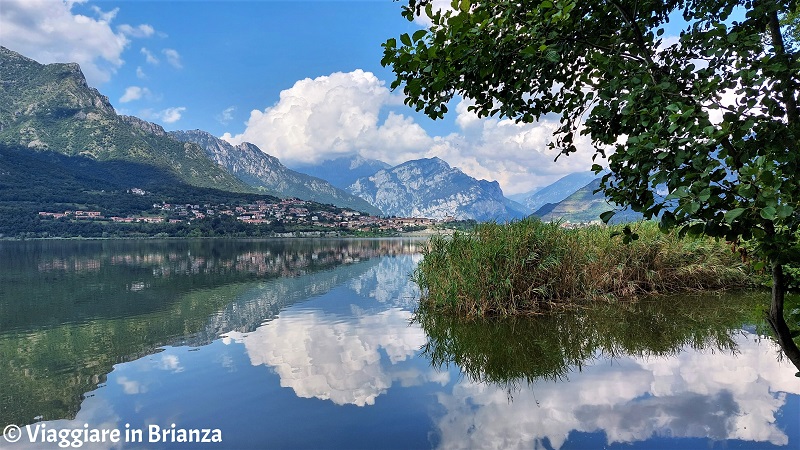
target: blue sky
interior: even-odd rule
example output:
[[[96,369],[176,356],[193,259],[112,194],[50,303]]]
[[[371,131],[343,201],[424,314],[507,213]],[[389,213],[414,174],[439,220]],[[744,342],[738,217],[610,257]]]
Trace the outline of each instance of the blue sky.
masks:
[[[587,141],[577,143],[586,150],[554,163],[554,154],[545,148],[557,121],[549,120],[526,126],[494,119],[480,119],[467,111],[468,101],[455,101],[447,118],[434,122],[402,104],[402,92],[390,92],[391,70],[380,66],[382,41],[420,28],[425,24],[408,22],[400,15],[402,3],[389,0],[349,1],[120,1],[0,0],[0,44],[42,63],[79,62],[91,85],[107,96],[118,111],[157,123],[168,129],[202,129],[235,142],[249,141],[290,166],[355,154],[396,164],[412,159],[437,156],[477,178],[499,181],[506,194],[515,194],[551,183],[565,174],[590,168],[592,151]]]

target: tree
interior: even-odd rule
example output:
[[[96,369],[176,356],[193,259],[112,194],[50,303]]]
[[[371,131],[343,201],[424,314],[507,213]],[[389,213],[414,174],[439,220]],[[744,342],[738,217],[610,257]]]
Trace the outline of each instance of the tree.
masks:
[[[448,102],[457,94],[475,101],[471,109],[480,116],[501,116],[528,123],[552,113],[561,119],[550,146],[564,156],[574,152],[576,134],[590,136],[596,157],[606,158],[611,173],[603,177],[601,188],[613,202],[642,213],[646,218],[658,218],[664,229],[678,227],[681,233],[702,234],[726,239],[738,246],[746,241],[754,243],[753,257],[771,269],[773,284],[771,307],[767,317],[788,357],[800,369],[800,354],[783,317],[784,264],[800,260],[798,238],[800,223],[800,114],[798,107],[800,67],[796,42],[787,37],[798,30],[798,0],[456,0],[448,11],[434,11],[429,0],[409,0],[402,13],[409,21],[422,14],[432,19],[431,27],[384,42],[383,65],[391,65],[397,77],[391,88],[403,87],[407,104],[435,119],[445,115]],[[679,36],[665,36],[668,22],[681,22]]]

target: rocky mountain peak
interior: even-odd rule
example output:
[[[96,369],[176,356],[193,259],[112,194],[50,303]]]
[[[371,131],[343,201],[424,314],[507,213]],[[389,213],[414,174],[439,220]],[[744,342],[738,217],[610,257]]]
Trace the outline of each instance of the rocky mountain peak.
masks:
[[[450,217],[459,219],[492,220],[501,221],[524,217],[527,213],[521,205],[517,205],[504,197],[498,183],[472,178],[438,157],[409,161],[394,167],[378,171],[372,176],[360,178],[349,187],[349,191],[380,208],[387,214],[399,216],[424,217],[439,219]]]
[[[120,119],[124,122],[129,124],[134,127],[146,132],[152,134],[159,136],[167,136],[167,134],[163,127],[157,124],[149,122],[134,116],[120,115]]]

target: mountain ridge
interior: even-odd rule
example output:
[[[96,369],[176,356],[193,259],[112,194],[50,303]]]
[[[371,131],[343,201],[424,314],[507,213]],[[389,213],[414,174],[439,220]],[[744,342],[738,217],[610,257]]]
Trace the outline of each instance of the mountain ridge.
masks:
[[[360,178],[349,187],[349,191],[382,209],[386,214],[411,217],[424,217],[441,220],[450,217],[460,220],[471,219],[482,221],[494,220],[503,221],[521,218],[527,214],[521,206],[503,196],[501,188],[496,181],[476,180],[437,157],[424,159],[412,160],[388,169],[383,169],[368,177]]]
[[[346,190],[359,178],[368,177],[383,169],[390,169],[392,166],[380,160],[367,159],[357,155],[352,157],[341,157],[322,161],[321,163],[315,164],[297,164],[291,167],[296,171],[326,180],[336,187]]]
[[[34,151],[51,151],[71,156],[85,156],[98,160],[123,160],[131,162],[142,162],[173,172],[190,185],[240,192],[255,192],[255,190],[224,170],[206,157],[202,149],[197,145],[181,143],[159,133],[154,134],[152,130],[163,132],[163,128],[139,119],[118,115],[106,97],[96,89],[89,87],[79,65],[74,63],[41,64],[4,47],[0,48],[0,143],[13,146],[20,145]]]
[[[295,197],[322,203],[332,204],[339,207],[350,208],[376,215],[381,215],[382,211],[359,197],[336,187],[324,180],[292,170],[281,163],[278,158],[265,153],[255,145],[247,142],[242,143],[235,146],[202,130],[190,130],[186,131],[169,131],[167,135],[181,142],[191,142],[200,146],[208,157],[247,184],[272,195],[283,197]]]

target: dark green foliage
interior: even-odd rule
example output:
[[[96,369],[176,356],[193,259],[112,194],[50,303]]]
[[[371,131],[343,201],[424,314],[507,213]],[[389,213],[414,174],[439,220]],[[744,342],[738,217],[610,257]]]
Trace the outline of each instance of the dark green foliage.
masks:
[[[686,346],[697,349],[710,348],[714,350],[736,351],[733,335],[745,325],[761,321],[756,312],[769,302],[765,294],[658,298],[633,304],[617,305],[596,304],[547,316],[466,320],[462,318],[443,315],[423,304],[414,319],[421,324],[429,339],[423,350],[435,368],[455,363],[470,380],[500,384],[512,389],[523,383],[530,383],[542,379],[561,379],[602,355],[606,357],[634,356],[639,357],[674,355]]]
[[[798,0],[684,0],[463,0],[452,3],[457,11],[433,12],[432,0],[409,0],[402,13],[409,20],[422,13],[433,21],[431,28],[385,41],[382,64],[391,65],[397,77],[391,87],[403,87],[406,103],[434,118],[442,118],[455,94],[474,100],[470,110],[481,116],[501,116],[529,124],[551,113],[561,119],[550,146],[564,156],[576,151],[576,135],[589,135],[596,157],[607,158],[610,173],[603,176],[602,190],[611,202],[642,214],[645,219],[658,218],[663,229],[679,228],[682,234],[714,236],[733,242],[752,241],[756,257],[771,267],[774,289],[768,318],[783,349],[800,370],[800,350],[790,340],[783,318],[785,283],[783,265],[800,261],[800,106],[800,49],[791,38],[797,30]],[[678,39],[665,37],[667,24],[680,14],[681,20]],[[597,174],[604,168],[595,163],[593,169]],[[667,196],[655,193],[665,188]],[[602,215],[607,223],[612,214]]]
[[[254,194],[231,192],[191,186],[169,171],[145,164],[117,160],[101,161],[82,156],[71,157],[58,153],[0,145],[0,237],[140,237],[161,235],[178,236],[269,236],[276,232],[319,231],[315,226],[253,225],[247,224],[226,215],[176,224],[114,223],[107,221],[91,221],[42,219],[37,212],[59,212],[78,209],[101,211],[105,217],[160,213],[153,209],[153,203],[235,205],[252,203],[262,200],[272,203],[279,201],[276,197]],[[315,210],[336,212],[341,209],[328,205],[314,205]],[[128,192],[132,187],[146,191],[146,195],[136,195]]]
[[[482,116],[503,116],[530,123],[549,113],[562,118],[551,145],[565,155],[576,151],[575,134],[586,134],[592,139],[597,155],[607,156],[611,173],[603,177],[603,190],[612,202],[629,207],[649,218],[658,217],[665,228],[681,227],[683,233],[715,235],[731,241],[756,239],[760,256],[774,264],[799,260],[796,233],[800,227],[800,215],[796,209],[800,199],[800,111],[797,104],[800,67],[796,48],[786,46],[782,34],[793,28],[779,26],[779,15],[798,11],[796,0],[757,2],[733,0],[717,1],[550,1],[468,0],[458,2],[458,12],[434,12],[428,0],[411,0],[403,13],[410,21],[417,13],[432,17],[432,28],[385,42],[383,65],[391,65],[397,76],[391,87],[402,87],[408,104],[436,119],[444,116],[449,101],[458,93],[475,101],[471,110]],[[678,42],[668,46],[663,32],[670,17],[680,13],[685,21]],[[655,195],[656,186],[665,186],[669,194],[666,198]],[[717,111],[721,120],[713,122],[710,113]],[[724,95],[737,95],[735,103],[725,99]],[[733,12],[744,13],[742,20],[734,19]]]

